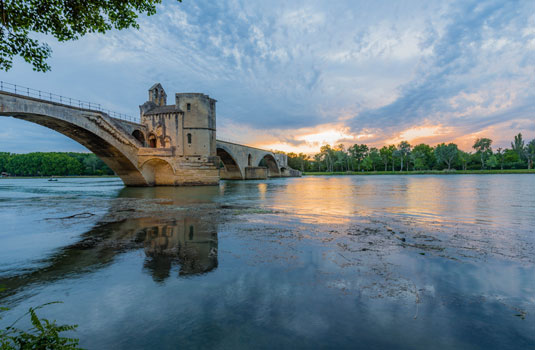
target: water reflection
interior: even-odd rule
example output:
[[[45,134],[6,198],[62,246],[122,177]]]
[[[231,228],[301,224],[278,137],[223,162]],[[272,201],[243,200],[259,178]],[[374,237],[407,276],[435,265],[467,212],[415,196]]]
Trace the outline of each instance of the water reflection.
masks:
[[[217,248],[218,244],[215,226],[210,223],[201,223],[197,218],[188,218],[165,223],[150,225],[143,223],[146,227],[135,233],[136,239],[143,240],[145,254],[147,258],[144,264],[145,269],[153,276],[154,280],[160,282],[169,277],[172,266],[176,263],[180,266],[179,275],[183,276],[208,272],[217,267]]]
[[[162,187],[123,187],[118,194],[118,198],[151,199],[164,200],[164,204],[183,205],[188,206],[202,204],[214,203],[224,190],[225,189],[215,186],[183,187],[177,187],[166,186]]]
[[[81,325],[76,335],[84,348],[98,349],[171,348],[339,348],[412,349],[531,349],[535,343],[534,302],[535,289],[534,252],[535,203],[534,176],[458,176],[312,177],[263,181],[223,182],[220,187],[178,188],[122,188],[122,183],[106,189],[102,180],[88,179],[42,194],[42,183],[12,186],[22,195],[8,194],[0,212],[0,275],[5,277],[0,282],[9,288],[0,302],[12,310],[2,314],[1,328],[33,306],[58,299],[65,302],[42,311],[44,317]],[[55,239],[63,247],[52,254],[42,242]],[[40,251],[26,259],[17,252],[30,245]],[[57,219],[85,212],[93,213],[88,219]],[[70,236],[61,240],[58,233],[70,231]],[[34,263],[39,256],[50,256],[41,262]]]
[[[217,216],[209,209],[197,208],[190,210],[186,207],[174,212],[172,217],[153,212],[149,217],[137,217],[133,215],[144,206],[148,206],[152,203],[161,208],[161,200],[169,200],[169,206],[175,208],[172,204],[196,203],[211,203],[218,191],[213,188],[202,188],[193,195],[186,190],[170,188],[146,189],[134,189],[128,188],[119,193],[119,199],[136,198],[150,199],[148,203],[129,202],[133,207],[126,207],[121,200],[115,202],[101,221],[88,231],[82,234],[77,242],[61,248],[39,263],[37,268],[24,270],[16,275],[0,278],[0,285],[6,288],[0,296],[14,295],[18,290],[33,284],[44,284],[92,272],[112,265],[118,256],[127,252],[139,250],[144,252],[145,258],[142,268],[144,272],[150,274],[155,281],[162,282],[172,275],[172,269],[178,269],[177,276],[188,276],[207,273],[217,268],[218,258]],[[126,217],[115,217],[126,212]]]

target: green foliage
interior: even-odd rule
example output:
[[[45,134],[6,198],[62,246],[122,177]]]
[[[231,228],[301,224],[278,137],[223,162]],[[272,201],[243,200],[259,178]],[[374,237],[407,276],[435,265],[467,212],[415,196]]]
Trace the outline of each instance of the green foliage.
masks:
[[[303,172],[306,170],[308,170],[307,167],[309,163],[309,156],[303,153],[295,154],[297,153],[289,153],[287,154],[288,160],[288,164],[291,168],[300,170]]]
[[[485,169],[485,162],[488,157],[492,154],[491,143],[492,145],[492,140],[487,138],[480,138],[482,139],[477,139],[473,146],[473,147],[477,152],[480,156],[481,164],[481,169]]]
[[[471,154],[470,153],[459,150],[457,156],[457,158],[461,165],[462,169],[463,170],[467,170],[467,165],[471,158]]]
[[[363,144],[359,145],[358,144],[354,144],[353,146],[348,149],[348,151],[352,158],[356,160],[357,166],[357,170],[361,171],[360,170],[361,164],[364,159],[367,155],[369,149],[367,145]]]
[[[499,164],[498,159],[496,156],[497,155],[492,155],[487,159],[486,164],[489,169],[491,169],[495,168]]]
[[[533,163],[535,159],[535,139],[532,139],[525,148],[525,154],[528,161],[528,169],[532,169],[533,167]]]
[[[497,169],[495,170],[450,170],[452,171],[444,170],[421,170],[397,172],[387,171],[354,172],[305,172],[304,175],[311,176],[316,176],[323,175],[327,176],[332,175],[364,175],[362,176],[371,175],[448,175],[455,174],[455,175],[468,174],[535,174],[535,169],[509,169],[503,170]]]
[[[344,145],[338,145],[333,148],[329,145],[322,146],[319,153],[311,157],[302,154],[288,153],[289,166],[307,173],[316,172],[338,173],[371,172],[377,175],[380,168],[384,169],[383,173],[389,171],[393,172],[397,169],[404,171],[412,170],[427,173],[436,173],[432,170],[447,171],[465,171],[472,174],[474,170],[484,168],[505,170],[510,169],[533,169],[535,159],[535,140],[528,142],[522,150],[523,159],[517,150],[500,148],[494,153],[491,148],[492,140],[487,138],[480,138],[474,144],[475,153],[470,153],[459,150],[455,143],[442,144],[432,147],[422,143],[411,149],[411,145],[404,140],[397,146],[393,145],[385,146],[379,149],[362,144],[356,144],[348,147],[346,152]],[[511,146],[518,147],[524,144],[521,134],[517,134]]]
[[[108,175],[113,175],[113,171],[94,154],[86,153],[63,153],[55,152],[43,153],[39,152],[24,154],[15,154],[0,152],[0,172],[5,172],[13,176],[53,176]]]
[[[408,156],[410,155],[411,149],[411,145],[406,141],[401,141],[398,147],[397,151],[397,155],[400,159],[401,167],[401,171],[403,171],[403,167],[404,163],[405,162],[407,166],[407,171],[408,169],[408,162],[405,161]]]
[[[445,163],[450,171],[452,163],[457,156],[459,150],[456,144],[452,143],[448,144],[441,143],[435,147],[434,152],[438,163]]]
[[[379,151],[380,156],[385,168],[384,171],[387,171],[388,165],[388,164],[392,162],[393,149],[391,149],[396,147],[389,146],[391,147],[383,146]]]
[[[34,70],[45,72],[51,69],[46,60],[51,56],[51,49],[46,43],[42,44],[30,35],[38,33],[52,36],[61,42],[75,40],[88,33],[104,33],[112,29],[138,28],[137,19],[139,14],[152,15],[156,13],[156,6],[162,0],[115,0],[111,1],[99,0],[88,0],[84,1],[76,0],[69,1],[59,0],[2,0],[0,4],[0,39],[0,70],[9,70],[12,66],[14,57],[19,56],[32,65]]]
[[[44,318],[40,319],[37,315],[36,311],[46,306],[60,302],[51,302],[35,307],[31,307],[28,312],[16,320],[11,325],[0,331],[0,350],[28,350],[32,349],[45,350],[59,349],[60,350],[69,350],[80,349],[78,346],[79,340],[75,338],[64,337],[59,334],[63,332],[74,331],[78,325],[59,325],[54,321],[50,321]],[[32,326],[29,330],[22,330],[15,327],[18,321],[29,315]],[[1,310],[7,310],[5,307]]]
[[[414,147],[411,154],[411,159],[414,165],[414,169],[420,170],[427,169],[433,169],[437,162],[434,152],[434,149],[428,145],[422,143]]]
[[[519,159],[523,159],[524,158],[525,146],[522,134],[520,133],[514,137],[514,142],[511,143],[511,149],[517,153],[519,157]]]

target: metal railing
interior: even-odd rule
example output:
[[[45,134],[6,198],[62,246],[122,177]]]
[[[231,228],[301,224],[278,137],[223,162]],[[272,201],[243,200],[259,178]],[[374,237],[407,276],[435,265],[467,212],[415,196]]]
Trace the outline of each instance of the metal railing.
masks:
[[[242,145],[245,143],[241,142],[240,142],[236,140],[225,137],[224,136],[222,137],[218,135],[216,137],[218,141],[221,141],[235,144]]]
[[[129,115],[116,112],[103,108],[102,108],[101,104],[81,100],[35,89],[2,81],[0,81],[0,91],[8,92],[20,95],[57,103],[89,110],[102,112],[113,118],[140,123],[139,122],[139,118],[135,118]]]

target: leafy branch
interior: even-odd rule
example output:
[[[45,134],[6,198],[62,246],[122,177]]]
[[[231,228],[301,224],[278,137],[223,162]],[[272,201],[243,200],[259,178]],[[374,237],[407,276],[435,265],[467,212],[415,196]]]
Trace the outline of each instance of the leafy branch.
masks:
[[[43,304],[36,307],[30,307],[28,311],[17,319],[9,326],[4,329],[0,330],[0,350],[10,350],[19,349],[23,350],[30,349],[50,350],[54,349],[69,350],[81,349],[78,347],[79,339],[60,336],[60,332],[73,331],[79,326],[75,325],[58,325],[55,320],[50,322],[48,319],[38,317],[36,311],[41,309],[49,305],[62,303],[57,301]],[[18,322],[29,315],[31,321],[32,327],[27,331],[19,329],[15,327]],[[0,306],[0,311],[6,311],[10,309]]]
[[[76,40],[80,37],[90,33],[105,33],[112,29],[120,30],[130,28],[139,28],[137,21],[139,14],[152,15],[156,13],[156,5],[163,1],[161,0],[5,0],[0,0],[0,70],[7,71],[12,68],[14,56],[19,56],[32,65],[34,71],[48,72],[51,68],[46,62],[52,52],[48,45],[30,37],[30,33],[38,33],[52,36],[61,42]]]

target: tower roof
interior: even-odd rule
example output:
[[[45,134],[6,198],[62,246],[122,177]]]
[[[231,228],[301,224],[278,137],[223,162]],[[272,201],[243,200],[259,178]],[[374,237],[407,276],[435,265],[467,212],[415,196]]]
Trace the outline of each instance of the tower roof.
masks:
[[[156,83],[148,90],[151,91],[157,89],[159,89],[164,90],[161,84],[160,83]]]

